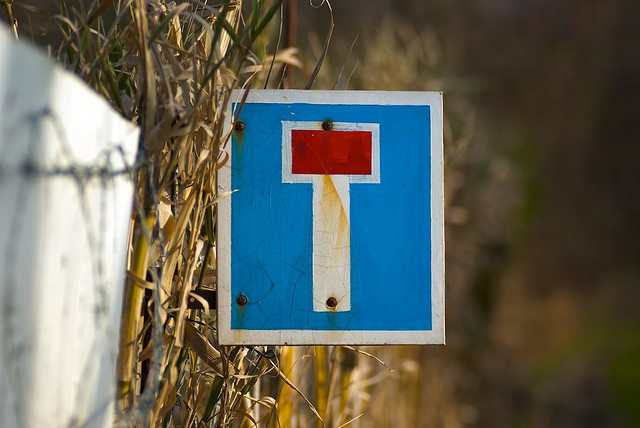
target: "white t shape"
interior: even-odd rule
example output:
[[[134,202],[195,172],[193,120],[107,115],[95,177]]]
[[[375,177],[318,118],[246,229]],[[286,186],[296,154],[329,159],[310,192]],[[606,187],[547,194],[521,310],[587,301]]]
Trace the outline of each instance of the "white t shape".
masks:
[[[312,259],[313,273],[313,303],[314,311],[324,311],[328,310],[347,311],[351,310],[350,293],[350,279],[351,269],[350,246],[350,211],[349,176],[341,175],[317,175],[313,180],[313,255]],[[333,297],[335,301],[328,301]]]
[[[282,166],[282,183],[311,183],[313,188],[312,207],[312,240],[313,245],[312,258],[313,310],[317,312],[342,312],[351,310],[351,255],[350,216],[350,183],[380,183],[380,161],[379,124],[369,123],[349,123],[337,122],[333,123],[333,131],[371,131],[371,174],[359,175],[292,174],[291,130],[321,130],[321,122],[283,121]]]

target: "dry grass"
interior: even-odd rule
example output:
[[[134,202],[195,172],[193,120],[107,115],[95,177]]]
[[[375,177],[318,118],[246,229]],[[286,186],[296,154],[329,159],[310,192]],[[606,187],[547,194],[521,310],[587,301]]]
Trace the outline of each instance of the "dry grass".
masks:
[[[258,1],[243,9],[240,1],[227,0],[215,2],[195,0],[178,4],[162,0],[103,1],[84,7],[62,0],[56,20],[61,37],[52,53],[142,128],[138,162],[135,169],[137,188],[135,207],[132,219],[128,278],[122,320],[120,353],[118,364],[118,425],[123,426],[235,426],[258,423],[256,415],[273,422],[277,399],[254,394],[258,380],[268,374],[289,384],[272,349],[216,346],[214,299],[204,297],[214,295],[216,264],[216,202],[226,196],[217,193],[216,172],[226,161],[225,148],[230,138],[223,128],[224,114],[232,89],[267,80],[268,73],[276,76],[283,63],[296,66],[295,52],[289,49],[270,56],[263,53],[272,34],[278,32],[271,22],[280,10],[280,1]]]
[[[106,98],[120,113],[139,125],[142,130],[138,158],[131,172],[138,185],[131,222],[127,281],[123,308],[117,373],[118,387],[117,426],[260,426],[323,425],[323,418],[335,427],[346,421],[345,411],[349,374],[338,375],[337,348],[286,348],[218,346],[216,340],[215,282],[216,274],[216,202],[227,195],[217,193],[216,171],[226,163],[225,149],[230,137],[222,127],[231,90],[242,86],[280,87],[286,67],[301,67],[295,47],[278,50],[281,38],[277,22],[282,13],[280,1],[258,1],[243,9],[241,1],[227,0],[216,2],[193,0],[178,4],[162,0],[100,0],[89,5],[71,0],[60,0],[58,12],[49,23],[47,35],[51,54]],[[305,86],[312,86],[329,46],[331,32]],[[16,36],[20,35],[11,2],[3,6]],[[270,55],[266,53],[271,40],[277,51]],[[42,11],[30,8],[34,16]],[[341,406],[334,410],[338,396]],[[299,364],[302,359],[314,364]]]
[[[234,0],[192,0],[177,4],[163,0],[102,0],[84,8],[62,0],[56,20],[59,38],[53,45],[52,53],[142,129],[139,158],[134,166],[137,190],[131,230],[126,298],[123,310],[118,375],[118,426],[202,427],[207,426],[368,426],[372,419],[363,416],[366,411],[383,421],[390,418],[399,426],[410,426],[417,416],[406,412],[418,406],[420,367],[415,364],[415,351],[384,350],[385,358],[400,369],[394,371],[370,353],[350,347],[285,347],[281,348],[218,346],[216,340],[216,313],[212,297],[216,288],[216,201],[229,196],[217,193],[216,172],[226,161],[225,149],[230,137],[222,126],[231,90],[238,87],[281,87],[285,67],[301,67],[295,48],[280,48],[279,21],[282,11],[278,0],[253,2],[249,8]],[[428,89],[439,83],[425,79],[418,71],[437,67],[437,48],[429,33],[415,35],[390,31],[393,26],[386,23],[372,49],[365,52],[359,70],[342,67],[335,79],[327,77],[327,68],[319,69],[326,56],[333,26],[331,21],[329,33],[315,52],[320,61],[307,67],[311,77],[299,86],[311,87],[317,76],[322,87],[348,87],[350,82],[365,88]],[[378,395],[392,399],[403,394],[402,418],[372,400],[371,393],[383,381],[391,386]],[[360,70],[376,70],[375,75]],[[366,408],[371,400],[376,408]]]
[[[216,276],[216,203],[227,196],[217,192],[216,171],[228,161],[225,149],[230,139],[222,124],[232,88],[281,86],[285,67],[300,67],[295,48],[279,49],[282,11],[280,1],[255,1],[249,6],[233,0],[216,1],[194,0],[177,4],[163,0],[102,0],[87,8],[62,1],[57,21],[60,40],[54,44],[53,54],[109,100],[124,115],[139,124],[142,131],[138,159],[134,169],[137,186],[135,209],[132,215],[128,273],[122,319],[118,368],[118,426],[290,426],[292,421],[306,419],[306,425],[322,425],[331,391],[326,351],[319,351],[316,374],[323,379],[317,393],[305,395],[298,385],[307,385],[305,376],[291,370],[300,352],[293,348],[274,349],[263,347],[218,346],[216,342],[215,280]],[[309,88],[319,72],[324,53],[307,82]],[[275,46],[273,55],[266,54],[270,44]],[[325,55],[330,39],[330,33],[325,43]]]

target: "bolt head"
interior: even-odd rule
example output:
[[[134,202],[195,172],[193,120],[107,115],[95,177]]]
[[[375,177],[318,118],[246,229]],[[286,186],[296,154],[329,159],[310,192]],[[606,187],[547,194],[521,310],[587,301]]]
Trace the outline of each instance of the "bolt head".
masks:
[[[327,119],[322,122],[322,129],[326,131],[332,130],[333,128],[333,123],[331,120]]]
[[[332,296],[327,299],[326,304],[328,308],[335,309],[337,306],[338,302],[336,298]]]
[[[246,295],[242,294],[239,294],[236,300],[236,302],[239,306],[243,306],[247,304],[248,303],[248,299]]]

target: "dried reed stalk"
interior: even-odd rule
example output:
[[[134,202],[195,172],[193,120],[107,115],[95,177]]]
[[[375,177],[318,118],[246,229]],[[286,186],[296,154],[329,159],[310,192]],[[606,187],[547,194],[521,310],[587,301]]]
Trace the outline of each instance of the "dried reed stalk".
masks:
[[[334,395],[345,402],[347,386],[335,380],[342,376],[335,359],[328,361],[326,348],[316,347],[316,376],[312,387],[316,406],[303,392],[291,370],[303,353],[294,347],[283,347],[281,362],[277,364],[272,351],[263,347],[217,346],[214,307],[203,296],[216,288],[216,203],[227,195],[217,193],[216,171],[227,163],[229,135],[222,125],[232,89],[254,84],[279,86],[278,77],[285,67],[301,67],[294,46],[278,51],[281,36],[271,22],[281,9],[281,0],[256,0],[243,9],[241,0],[189,0],[179,3],[166,0],[100,0],[88,5],[72,0],[60,0],[60,14],[56,16],[58,42],[53,44],[52,53],[112,103],[115,108],[142,128],[138,159],[131,169],[137,185],[121,331],[118,364],[118,426],[200,427],[205,426],[290,426],[296,411],[293,398],[296,394],[309,411],[297,420],[323,426],[322,415],[332,415],[334,420],[344,413],[345,404],[333,412]],[[312,87],[330,45],[333,17],[321,56],[305,87]],[[259,55],[255,45],[267,46],[271,39],[278,40],[272,55]],[[258,390],[266,392],[264,396],[252,396]]]

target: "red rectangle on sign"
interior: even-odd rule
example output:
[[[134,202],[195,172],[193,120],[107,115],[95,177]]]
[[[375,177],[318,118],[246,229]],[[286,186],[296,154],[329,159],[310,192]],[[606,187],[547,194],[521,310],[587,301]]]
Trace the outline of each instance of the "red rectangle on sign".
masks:
[[[292,130],[291,138],[292,160],[292,174],[347,175],[370,175],[372,170],[372,136],[370,131],[356,131]]]

